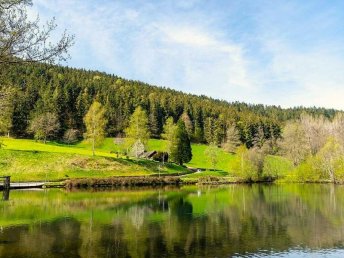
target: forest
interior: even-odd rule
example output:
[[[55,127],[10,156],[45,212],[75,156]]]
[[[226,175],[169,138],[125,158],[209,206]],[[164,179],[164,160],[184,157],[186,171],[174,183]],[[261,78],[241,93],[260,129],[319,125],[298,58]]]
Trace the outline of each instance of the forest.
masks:
[[[215,143],[219,145],[226,141],[226,132],[231,125],[237,128],[241,142],[249,148],[254,145],[254,138],[262,131],[265,139],[277,138],[281,137],[281,129],[288,120],[298,119],[301,114],[321,115],[331,120],[338,111],[332,109],[299,107],[286,109],[276,106],[256,105],[236,102],[230,103],[226,101],[213,99],[205,96],[198,96],[177,91],[168,88],[153,86],[137,81],[126,80],[117,76],[98,72],[44,64],[24,64],[9,67],[0,71],[2,86],[0,95],[3,112],[1,131],[14,137],[34,137],[29,129],[30,121],[41,114],[49,113],[56,114],[60,127],[49,139],[61,139],[68,129],[74,129],[79,131],[81,136],[85,129],[83,118],[94,100],[98,101],[104,106],[107,123],[106,130],[106,135],[111,137],[123,134],[129,123],[129,119],[136,107],[141,106],[148,114],[150,134],[152,138],[160,138],[166,121],[171,116],[176,123],[181,116],[185,123],[192,142],[201,143]]]
[[[107,137],[114,138],[114,148],[123,155],[139,158],[140,154],[145,150],[149,139],[162,139],[169,144],[158,147],[162,150],[159,160],[165,160],[164,153],[170,155],[170,160],[180,165],[190,162],[192,155],[190,143],[207,145],[205,152],[198,154],[206,158],[215,172],[219,158],[219,150],[224,151],[234,156],[228,169],[233,176],[249,181],[273,180],[282,178],[290,181],[333,182],[341,182],[344,177],[344,117],[343,112],[332,109],[298,107],[286,109],[275,106],[256,105],[236,102],[232,103],[203,96],[198,96],[162,87],[153,86],[137,81],[127,80],[120,77],[99,72],[38,63],[9,66],[1,71],[2,86],[0,90],[0,132],[9,137],[42,140],[45,144],[47,140],[69,144],[83,139],[92,141],[93,156],[96,148]]]

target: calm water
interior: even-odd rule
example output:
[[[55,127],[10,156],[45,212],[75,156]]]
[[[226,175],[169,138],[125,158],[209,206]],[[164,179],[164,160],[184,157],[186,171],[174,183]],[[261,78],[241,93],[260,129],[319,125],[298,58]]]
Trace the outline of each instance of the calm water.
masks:
[[[231,185],[218,187],[193,187],[154,189],[145,189],[67,192],[59,189],[36,191],[11,191],[9,201],[0,201],[0,257],[7,257],[183,257],[344,257],[344,187],[329,185],[252,185]]]

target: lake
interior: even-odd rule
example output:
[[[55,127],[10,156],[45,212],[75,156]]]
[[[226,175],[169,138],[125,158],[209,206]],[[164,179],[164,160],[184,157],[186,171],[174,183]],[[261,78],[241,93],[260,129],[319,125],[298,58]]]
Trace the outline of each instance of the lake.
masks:
[[[262,185],[196,186],[187,186],[179,188],[138,188],[134,189],[67,191],[62,189],[11,191],[8,201],[0,201],[0,257],[169,257],[344,257],[344,186],[312,184]]]

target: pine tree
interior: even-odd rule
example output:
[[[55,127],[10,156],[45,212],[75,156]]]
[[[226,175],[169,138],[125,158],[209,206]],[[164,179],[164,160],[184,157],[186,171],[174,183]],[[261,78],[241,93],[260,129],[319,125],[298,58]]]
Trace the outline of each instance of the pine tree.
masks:
[[[177,125],[171,148],[171,152],[170,156],[172,161],[176,162],[177,164],[181,165],[188,162],[192,159],[192,153],[190,141],[184,122],[180,119],[177,124]]]
[[[129,127],[125,129],[127,139],[131,145],[138,141],[138,140],[144,145],[146,145],[149,139],[150,135],[148,125],[148,118],[146,112],[139,106],[138,106],[130,118]]]
[[[158,116],[157,109],[154,104],[150,109],[149,120],[149,127],[151,134],[152,137],[157,138],[159,137],[159,129]]]
[[[205,126],[204,130],[205,140],[206,140],[208,144],[210,144],[214,142],[214,121],[212,117],[207,117],[205,122]]]
[[[194,135],[193,140],[196,142],[200,143],[204,141],[204,134],[203,123],[202,110],[199,110],[199,108],[196,112],[195,126],[194,131]]]
[[[102,106],[98,101],[94,101],[84,118],[84,122],[86,127],[86,131],[84,135],[85,139],[91,142],[92,146],[92,151],[94,157],[95,154],[95,146],[103,141],[103,140],[105,136],[105,129],[107,122],[105,118],[105,110]]]
[[[214,124],[213,138],[213,142],[218,145],[222,143],[224,141],[226,134],[226,122],[222,114],[215,120]]]

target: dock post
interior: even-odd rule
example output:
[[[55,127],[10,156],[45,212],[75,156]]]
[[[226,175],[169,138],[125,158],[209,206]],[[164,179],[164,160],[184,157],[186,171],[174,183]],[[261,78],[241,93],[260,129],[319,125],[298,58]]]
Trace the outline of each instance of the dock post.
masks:
[[[3,198],[1,198],[5,201],[8,201],[9,199],[10,189],[4,189],[3,192]]]
[[[10,176],[5,176],[4,179],[4,189],[6,190],[10,189]]]

